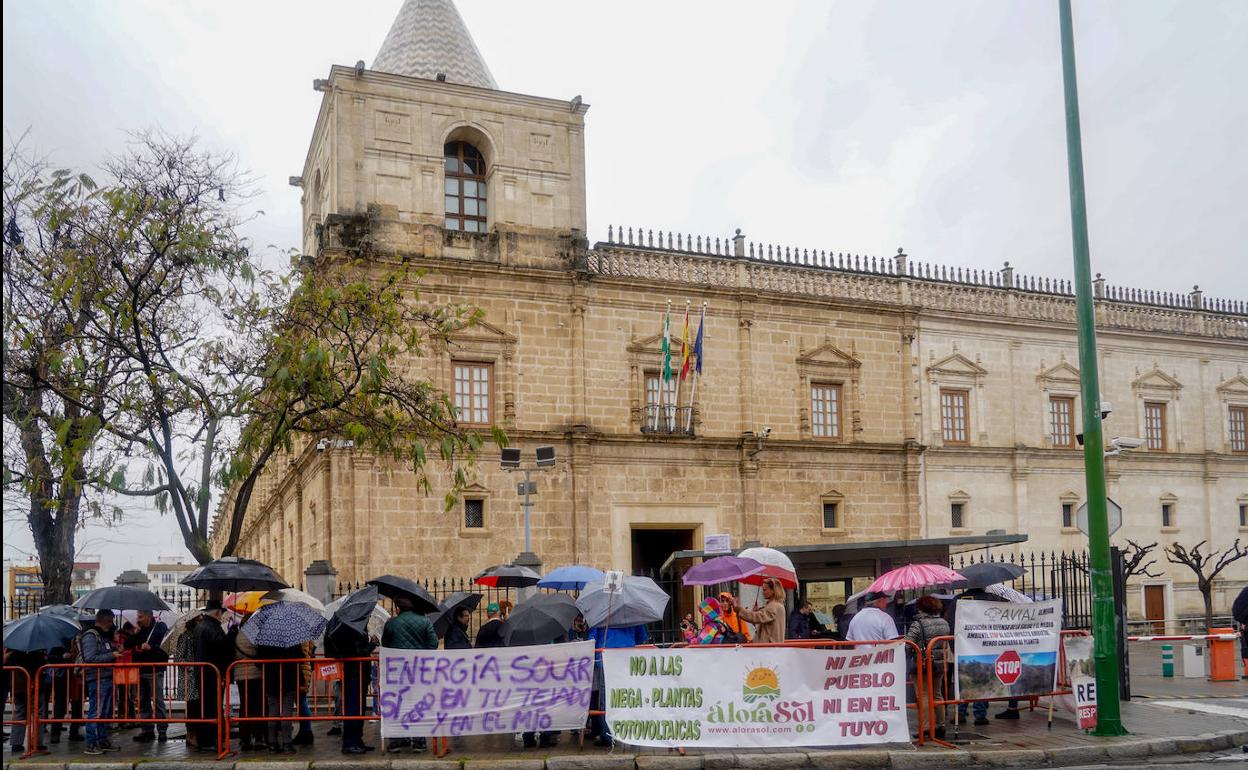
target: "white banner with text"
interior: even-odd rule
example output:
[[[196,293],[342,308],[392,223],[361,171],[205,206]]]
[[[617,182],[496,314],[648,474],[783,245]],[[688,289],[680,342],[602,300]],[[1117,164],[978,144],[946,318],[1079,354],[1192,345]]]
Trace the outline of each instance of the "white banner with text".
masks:
[[[1046,694],[1054,690],[1056,682],[1058,652],[1062,622],[1062,604],[1060,599],[1030,603],[960,600],[956,602],[955,637],[955,692],[958,699],[972,700]]]
[[[415,650],[382,648],[379,653],[379,694],[382,738],[394,738],[530,732],[581,728],[585,725],[593,682],[594,654],[592,641],[562,644],[473,650]]]
[[[617,742],[654,747],[761,747],[815,745],[850,745],[909,741],[905,697],[905,645],[891,644],[853,649],[706,646],[671,649],[614,649],[603,651],[607,721]]]

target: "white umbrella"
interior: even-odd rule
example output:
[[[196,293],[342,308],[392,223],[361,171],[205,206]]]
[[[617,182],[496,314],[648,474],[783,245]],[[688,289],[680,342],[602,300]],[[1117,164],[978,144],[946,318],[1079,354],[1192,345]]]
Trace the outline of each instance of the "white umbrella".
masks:
[[[280,602],[291,602],[304,604],[319,612],[323,613],[326,608],[325,604],[319,600],[303,591],[292,588],[271,590],[263,596],[262,600],[270,600]]]
[[[1005,599],[1010,602],[1023,603],[1033,603],[1033,599],[1011,587],[1002,583],[990,584],[984,588],[985,592],[998,596]]]

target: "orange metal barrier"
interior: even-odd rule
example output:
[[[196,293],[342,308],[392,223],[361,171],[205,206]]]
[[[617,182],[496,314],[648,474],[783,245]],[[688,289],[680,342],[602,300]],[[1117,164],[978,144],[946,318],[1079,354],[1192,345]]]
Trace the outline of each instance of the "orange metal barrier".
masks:
[[[231,752],[230,738],[231,726],[237,724],[244,745],[257,737],[257,728],[267,731],[272,724],[309,721],[370,721],[379,719],[378,715],[365,713],[376,657],[335,658],[308,657],[273,659],[262,658],[236,660],[226,669],[221,712],[223,725],[219,759]],[[306,691],[311,716],[300,716],[298,706],[299,694]],[[238,704],[231,704],[231,684],[237,685]],[[305,681],[299,670],[305,665],[311,668],[311,676]],[[353,693],[347,691],[348,677],[358,683]],[[339,696],[334,696],[330,684],[339,682]],[[347,713],[349,704],[355,706],[354,713]],[[238,705],[238,716],[234,715],[234,705]]]
[[[212,664],[197,662],[127,662],[90,664],[86,663],[46,664],[37,671],[32,694],[38,704],[42,696],[52,700],[63,698],[67,704],[75,698],[85,698],[91,689],[108,693],[112,700],[104,715],[76,717],[45,717],[35,713],[31,721],[31,735],[38,735],[42,724],[80,724],[84,725],[126,723],[152,726],[155,731],[161,725],[185,723],[189,733],[192,725],[210,726],[215,730],[219,754],[221,735],[220,705],[221,701],[219,672]],[[173,712],[174,699],[167,699],[164,682],[172,672],[177,679],[184,711],[180,717]],[[43,693],[45,671],[51,683]],[[192,690],[199,694],[193,700],[186,695]],[[34,754],[33,741],[26,756]],[[145,690],[150,699],[140,697]]]
[[[7,680],[8,686],[5,697],[0,703],[0,714],[11,702],[12,718],[3,718],[3,724],[17,731],[19,724],[21,729],[26,735],[25,744],[30,752],[36,744],[36,740],[33,736],[31,728],[32,714],[38,710],[35,705],[38,701],[32,701],[33,692],[29,674],[25,669],[15,666],[3,666],[3,675]],[[21,719],[17,719],[18,695],[20,691],[25,713]]]
[[[981,701],[1012,701],[1029,700],[1033,709],[1040,698],[1071,694],[1070,683],[1066,676],[1066,665],[1064,639],[1070,636],[1088,636],[1088,632],[1080,630],[1064,630],[1060,632],[1056,675],[1058,688],[1053,692],[991,698],[960,699],[949,697],[950,672],[954,664],[951,641],[955,639],[954,635],[939,636],[930,640],[925,653],[926,689],[928,708],[928,722],[931,740],[951,749],[953,745],[937,737],[936,707],[943,708]],[[944,658],[940,681],[936,682],[935,673],[936,666],[933,660],[933,652],[937,644],[943,644],[948,651]],[[941,697],[937,697],[936,684],[940,684]]]

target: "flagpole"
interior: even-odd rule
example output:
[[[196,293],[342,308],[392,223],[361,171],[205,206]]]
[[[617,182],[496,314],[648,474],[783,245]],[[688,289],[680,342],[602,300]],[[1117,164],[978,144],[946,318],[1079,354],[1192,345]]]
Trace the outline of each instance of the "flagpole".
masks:
[[[668,385],[670,378],[670,315],[672,302],[670,297],[667,301],[667,309],[664,321],[664,344],[665,350],[660,369],[660,390],[659,410],[664,428],[670,431],[666,417],[666,406]]]

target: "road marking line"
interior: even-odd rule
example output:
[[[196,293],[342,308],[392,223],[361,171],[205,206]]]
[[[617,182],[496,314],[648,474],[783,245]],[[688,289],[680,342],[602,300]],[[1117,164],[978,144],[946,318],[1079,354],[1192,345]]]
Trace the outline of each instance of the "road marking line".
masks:
[[[1202,712],[1212,714],[1248,719],[1248,706],[1238,708],[1234,707],[1214,704],[1201,701],[1185,700],[1149,700],[1146,705],[1164,706],[1171,708]]]

